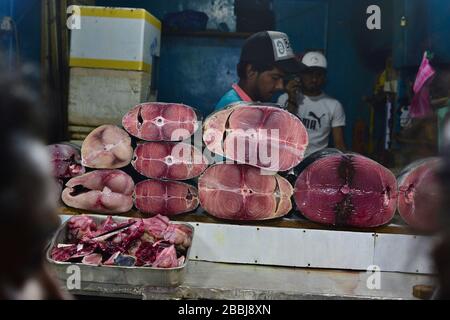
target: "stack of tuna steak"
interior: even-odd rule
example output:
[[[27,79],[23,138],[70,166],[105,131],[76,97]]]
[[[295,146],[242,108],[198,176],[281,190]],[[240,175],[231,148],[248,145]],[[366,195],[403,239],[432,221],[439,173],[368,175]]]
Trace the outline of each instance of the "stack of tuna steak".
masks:
[[[388,169],[369,159],[360,155],[349,153],[345,153],[332,149],[328,149],[309,156],[298,168],[299,175],[295,185],[295,201],[300,212],[308,219],[322,224],[346,227],[370,228],[385,225],[391,221],[395,213],[397,205],[397,184],[395,176]]]
[[[440,190],[439,181],[437,173],[442,161],[438,158],[429,158],[414,162],[403,170],[398,177],[399,192],[398,203],[398,209],[399,213],[405,222],[413,228],[420,231],[431,232],[437,231],[438,227],[438,215],[440,208]]]
[[[188,106],[180,104],[149,103],[136,106],[123,117],[123,127],[132,135],[147,142],[139,143],[134,152],[132,163],[137,172],[150,179],[137,183],[133,196],[136,208],[144,213],[153,215],[158,214],[171,216],[195,210],[199,205],[197,188],[181,181],[189,180],[199,176],[208,167],[208,160],[203,156],[201,151],[195,147],[182,141],[191,137],[199,127],[198,123],[201,120],[194,109]]]
[[[201,206],[210,214],[221,219],[258,221],[278,218],[284,216],[290,212],[292,208],[291,196],[294,190],[287,180],[277,174],[278,171],[287,171],[295,167],[301,162],[308,143],[308,133],[299,118],[279,108],[270,105],[239,103],[211,115],[205,120],[203,136],[204,143],[212,153],[222,156],[238,164],[218,164],[208,168],[199,180],[199,193]]]
[[[146,103],[135,107],[123,117],[123,126],[127,131],[114,125],[103,125],[92,131],[84,140],[80,151],[66,145],[49,146],[56,179],[71,178],[62,192],[62,200],[67,206],[99,213],[110,214],[127,213],[134,205],[144,213],[154,215],[160,214],[169,216],[195,210],[199,205],[197,189],[189,184],[182,182],[199,176],[208,167],[208,161],[199,149],[182,141],[191,137],[198,128],[200,119],[195,109],[182,104]],[[123,169],[131,164],[137,172],[150,179],[136,183]],[[130,134],[140,140],[133,151]],[[88,168],[90,172],[86,173],[84,168]]]
[[[101,213],[115,214],[128,212],[133,206],[132,194],[134,189],[134,183],[131,177],[127,174],[119,169],[125,167],[131,162],[133,151],[131,144],[131,139],[127,133],[122,129],[113,125],[103,125],[94,130],[87,136],[82,145],[81,151],[82,163],[84,166],[93,170],[83,175],[73,178],[66,183],[66,187],[62,194],[62,199],[65,204],[71,207]]]

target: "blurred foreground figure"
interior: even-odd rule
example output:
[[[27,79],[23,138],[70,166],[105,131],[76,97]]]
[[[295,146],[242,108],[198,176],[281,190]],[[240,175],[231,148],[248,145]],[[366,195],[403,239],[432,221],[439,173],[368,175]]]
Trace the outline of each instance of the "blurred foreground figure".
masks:
[[[44,261],[44,251],[49,239],[55,231],[59,224],[59,219],[56,212],[57,199],[55,189],[55,183],[51,177],[49,160],[44,146],[39,139],[44,127],[41,118],[47,112],[39,103],[40,99],[26,86],[9,76],[0,75],[0,113],[2,117],[0,129],[0,147],[2,151],[0,166],[0,240],[2,246],[2,257],[0,267],[0,299],[62,299],[67,297],[60,290],[55,278],[48,273]]]
[[[439,286],[435,298],[449,300],[450,298],[450,197],[447,196],[450,194],[450,116],[447,115],[443,132],[443,144],[442,149],[444,164],[440,174],[442,191],[442,203],[440,213],[440,225],[441,237],[434,251],[434,259],[436,268],[438,275],[438,282]]]

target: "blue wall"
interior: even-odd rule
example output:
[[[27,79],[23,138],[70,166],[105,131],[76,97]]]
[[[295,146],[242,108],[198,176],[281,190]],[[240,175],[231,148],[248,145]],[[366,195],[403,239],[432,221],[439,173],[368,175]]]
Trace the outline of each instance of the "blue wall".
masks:
[[[296,53],[301,53],[313,49],[327,49],[328,33],[328,22],[329,8],[328,1],[322,0],[273,0],[273,4],[276,22],[276,29],[284,32],[288,34],[291,42]]]
[[[30,62],[39,67],[40,61],[40,37],[41,13],[40,0],[0,0],[0,20],[5,16],[12,16],[17,27],[17,36],[19,44],[18,50],[16,50],[16,37],[12,34],[4,35],[0,42],[0,46],[6,57],[6,62],[12,69],[18,56],[21,62]]]

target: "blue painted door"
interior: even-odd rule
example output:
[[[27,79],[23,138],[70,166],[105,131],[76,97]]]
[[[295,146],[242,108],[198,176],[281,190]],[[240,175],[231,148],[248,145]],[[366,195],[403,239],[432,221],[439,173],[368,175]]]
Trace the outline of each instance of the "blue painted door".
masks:
[[[282,31],[288,34],[292,43],[295,52],[303,52],[310,49],[327,49],[328,8],[328,3],[324,1],[307,1],[285,0],[274,0],[273,5],[275,14],[276,26],[277,30]]]
[[[439,62],[450,63],[450,44],[449,40],[450,20],[450,1],[446,0],[397,0],[395,3],[395,31],[394,52],[395,64],[400,67],[417,66],[420,62],[425,50],[431,50],[436,54],[436,58]],[[401,22],[403,16],[405,18],[403,26]]]

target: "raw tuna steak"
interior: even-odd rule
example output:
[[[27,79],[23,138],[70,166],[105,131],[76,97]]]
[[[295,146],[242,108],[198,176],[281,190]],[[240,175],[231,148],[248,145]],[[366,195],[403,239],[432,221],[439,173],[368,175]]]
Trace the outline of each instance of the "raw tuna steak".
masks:
[[[131,145],[131,139],[127,133],[122,129],[113,125],[104,125],[95,129],[87,136],[82,145],[82,164],[87,167],[97,169],[115,169],[124,167],[131,163],[133,152]]]
[[[66,144],[55,144],[47,146],[48,151],[49,151],[53,168],[53,173],[54,177],[59,179],[76,177],[85,173],[85,168],[81,164],[81,157],[80,150],[74,146]]]
[[[287,180],[277,175],[261,175],[260,169],[245,165],[220,164],[208,168],[199,180],[199,194],[201,206],[209,213],[218,218],[234,220],[249,220],[251,221],[272,219],[281,217],[289,213],[292,208],[291,197],[293,193],[293,189]]]
[[[140,139],[148,141],[182,141],[190,137],[198,128],[198,121],[202,120],[197,116],[197,112],[192,108],[183,104],[165,103],[145,103],[137,106],[127,113],[123,118],[122,123],[124,128],[132,135]]]
[[[399,191],[398,198],[398,210],[404,221],[412,227],[419,230],[432,232],[438,230],[438,214],[440,206],[439,178],[437,174],[442,161],[438,158],[429,158],[414,162],[409,166],[404,169],[398,178]]]
[[[149,214],[156,215],[158,214],[166,216],[171,216],[192,211],[196,209],[199,203],[198,198],[198,193],[196,188],[188,184],[172,181],[147,180],[141,182],[136,185],[134,194],[135,204],[139,211]]]
[[[345,154],[335,150],[326,150],[314,154],[307,158],[300,166],[307,167],[300,173],[295,186],[295,199],[297,207],[304,216],[312,221],[328,225],[358,227],[364,228],[380,226],[389,223],[395,214],[397,198],[397,185],[395,177],[389,170],[377,163],[360,155],[349,153]]]
[[[132,164],[137,171],[148,178],[160,179],[183,180],[191,179],[200,175],[208,167],[208,161],[197,148],[185,143],[157,142],[151,142],[138,145],[135,151]]]
[[[206,119],[204,125],[204,141],[209,150],[214,153],[243,164],[247,164],[271,171],[288,171],[300,163],[304,156],[308,143],[308,137],[307,132],[299,118],[286,111],[276,107],[265,105],[240,103],[215,113]]]
[[[76,208],[101,213],[124,213],[129,211],[133,206],[133,201],[132,196],[134,187],[134,183],[131,177],[125,173],[119,170],[97,170],[72,179],[68,181],[62,195],[62,199],[66,205]]]

